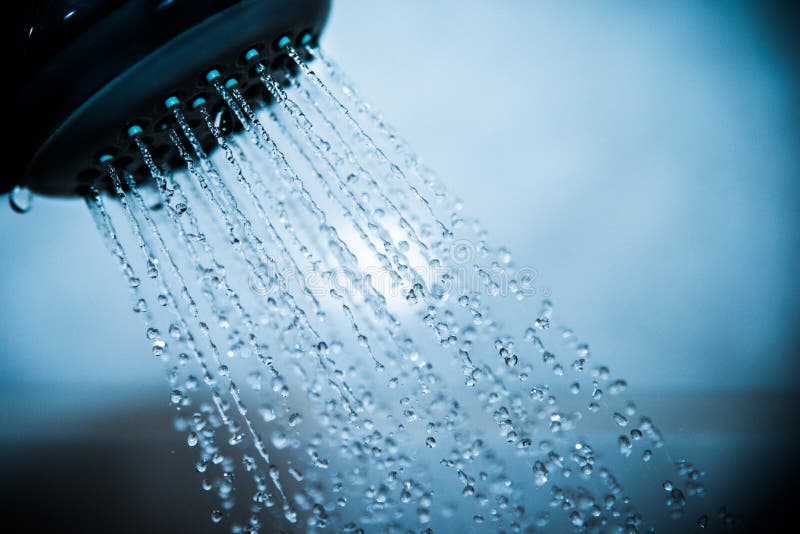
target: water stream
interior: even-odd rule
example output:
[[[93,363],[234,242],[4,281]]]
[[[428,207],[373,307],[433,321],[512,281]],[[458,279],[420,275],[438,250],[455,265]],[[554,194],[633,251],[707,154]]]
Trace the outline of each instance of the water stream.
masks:
[[[492,242],[485,231],[327,55],[318,48],[286,49],[298,68],[298,79],[287,81],[261,64],[255,68],[273,104],[256,107],[233,82],[210,81],[241,128],[232,135],[202,100],[173,107],[170,140],[186,166],[168,172],[140,133],[131,132],[148,176],[133,176],[106,163],[107,178],[117,202],[106,202],[95,188],[87,196],[87,205],[132,294],[134,312],[143,318],[152,353],[166,364],[169,401],[177,410],[176,427],[197,452],[198,486],[218,497],[209,519],[236,532],[331,529],[335,531],[507,531],[646,532],[661,526],[689,531],[734,522],[727,512],[718,513],[703,483],[703,471],[671,453],[655,423],[628,398],[626,381],[596,360],[588,344],[559,320],[535,269],[516,265],[510,251]],[[207,153],[199,140],[200,133],[214,137],[218,149]],[[183,112],[192,106],[204,120],[190,124]]]

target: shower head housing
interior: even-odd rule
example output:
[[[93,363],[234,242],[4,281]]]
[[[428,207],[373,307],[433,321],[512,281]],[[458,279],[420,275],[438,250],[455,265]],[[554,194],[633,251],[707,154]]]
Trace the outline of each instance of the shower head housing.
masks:
[[[149,174],[127,130],[136,124],[158,162],[172,168],[182,161],[167,137],[172,113],[166,105],[181,103],[190,126],[200,123],[200,115],[188,104],[202,98],[213,115],[226,113],[222,100],[205,77],[212,70],[218,70],[224,82],[234,81],[251,104],[262,105],[270,100],[245,52],[257,50],[259,63],[266,66],[279,81],[293,75],[296,69],[280,46],[289,42],[302,49],[303,45],[315,43],[326,21],[331,0],[57,0],[46,2],[32,2],[7,18],[6,49],[12,76],[11,86],[14,162],[0,180],[0,193],[22,184],[37,194],[56,196],[76,196],[103,175],[105,161],[141,179]],[[197,129],[201,144],[210,150],[216,143],[210,133]]]

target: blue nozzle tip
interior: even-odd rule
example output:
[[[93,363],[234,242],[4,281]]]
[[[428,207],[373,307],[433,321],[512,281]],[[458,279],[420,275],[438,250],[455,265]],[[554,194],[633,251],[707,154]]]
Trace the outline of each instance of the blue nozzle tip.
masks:
[[[291,44],[291,39],[287,36],[283,36],[279,39],[277,44],[278,48],[283,48]]]
[[[206,76],[206,81],[211,82],[221,77],[221,75],[219,71],[215,69],[213,69],[208,72]]]
[[[196,109],[197,108],[207,103],[204,97],[197,97],[192,103],[192,107]]]
[[[109,154],[104,154],[99,157],[99,162],[102,164],[104,164],[113,159],[113,156]]]
[[[244,57],[246,62],[247,61],[251,61],[260,56],[259,52],[255,49],[251,49],[246,52]]]
[[[301,40],[301,44],[305,45],[311,42],[312,38],[312,36],[310,33],[306,33],[302,36]]]
[[[238,84],[238,81],[234,78],[230,78],[230,79],[226,81],[224,85],[226,89],[230,89]]]
[[[179,106],[180,102],[178,98],[174,96],[171,96],[165,100],[165,107],[168,109]]]
[[[134,126],[129,127],[127,132],[129,136],[130,137],[134,137],[139,134],[143,134],[143,130],[140,126],[136,125],[132,125]]]

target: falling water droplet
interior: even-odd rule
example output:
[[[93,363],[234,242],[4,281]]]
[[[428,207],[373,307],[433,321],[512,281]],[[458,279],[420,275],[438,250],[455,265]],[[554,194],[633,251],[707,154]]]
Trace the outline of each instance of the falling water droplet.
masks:
[[[532,468],[534,476],[534,481],[537,486],[541,486],[547,483],[548,479],[548,471],[544,463],[540,461],[536,461]]]
[[[299,425],[302,421],[302,416],[298,413],[294,413],[289,416],[289,417],[288,421],[290,426],[294,427],[295,426]]]
[[[220,523],[224,517],[223,513],[219,510],[216,509],[211,512],[211,519],[213,523]]]
[[[618,438],[618,442],[619,452],[624,456],[630,456],[632,449],[632,447],[630,439],[627,436],[623,435]]]
[[[620,427],[624,427],[628,425],[628,420],[625,416],[618,412],[615,412],[613,415],[614,422]]]

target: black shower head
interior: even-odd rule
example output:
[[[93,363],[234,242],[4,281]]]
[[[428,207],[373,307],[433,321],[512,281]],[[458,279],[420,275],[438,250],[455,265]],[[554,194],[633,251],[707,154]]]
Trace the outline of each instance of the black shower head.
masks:
[[[10,94],[15,147],[12,164],[0,179],[0,193],[20,184],[39,194],[62,196],[76,195],[103,172],[100,155],[112,155],[114,166],[135,172],[142,163],[136,155],[126,130],[135,123],[161,161],[168,165],[179,158],[170,146],[165,124],[170,115],[166,101],[186,103],[203,97],[211,111],[222,109],[221,99],[206,80],[206,74],[214,68],[227,80],[234,79],[247,98],[257,104],[269,100],[243,53],[257,49],[260,62],[278,74],[291,73],[293,66],[281,50],[280,43],[309,44],[317,39],[327,18],[331,0],[55,0],[32,2],[5,19],[13,27],[5,32],[6,48],[12,77]],[[200,140],[210,148],[214,143],[208,134]],[[191,122],[199,120],[187,106],[187,119]]]

